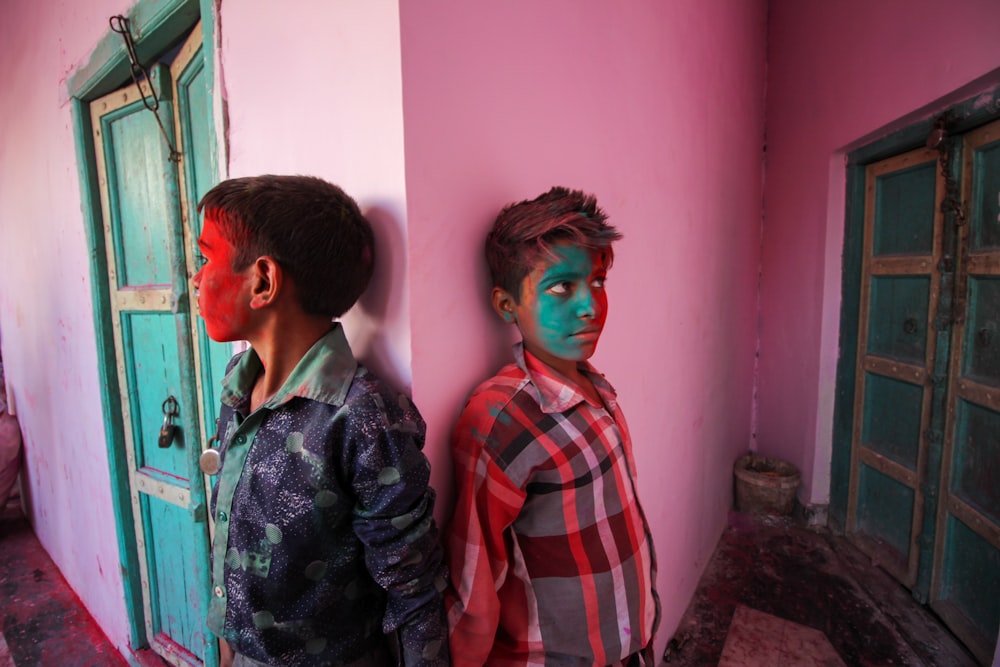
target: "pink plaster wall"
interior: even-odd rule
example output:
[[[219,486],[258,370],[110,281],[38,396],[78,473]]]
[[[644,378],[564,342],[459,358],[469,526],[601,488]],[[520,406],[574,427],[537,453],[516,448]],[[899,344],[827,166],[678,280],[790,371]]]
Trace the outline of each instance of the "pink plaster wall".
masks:
[[[395,3],[354,1],[332,3],[325,0],[299,0],[293,5],[258,0],[221,3],[222,89],[228,100],[230,148],[229,176],[265,173],[314,174],[340,185],[357,200],[376,230],[377,269],[371,285],[357,306],[343,318],[354,351],[374,370],[403,390],[411,385],[405,184],[403,158],[403,127],[398,8]]]
[[[509,358],[507,332],[487,308],[488,288],[481,247],[488,226],[504,202],[535,196],[556,183],[593,191],[624,234],[609,281],[610,317],[595,362],[617,387],[631,427],[640,474],[640,493],[656,539],[664,616],[658,640],[660,650],[672,634],[721,531],[731,501],[731,463],[748,447],[756,323],[756,289],[759,258],[766,4],[762,1],[643,0],[624,4],[575,0],[468,3],[457,0],[400,3],[409,233],[414,395],[429,424],[429,446],[444,510],[451,502],[447,436],[470,390]]]
[[[7,92],[0,97],[0,256],[0,322],[5,370],[25,437],[30,515],[39,539],[107,635],[126,654],[129,638],[110,489],[94,335],[89,258],[82,218],[71,114],[66,98],[66,77],[84,62],[108,28],[108,16],[127,11],[132,2],[104,0],[38,2],[15,0],[0,8],[0,87]],[[335,181],[356,197],[376,228],[379,264],[373,284],[358,306],[343,318],[355,351],[396,385],[405,389],[411,383],[398,12],[394,3],[298,2],[295,9],[263,1],[222,3],[221,83],[229,102],[231,174],[310,173]]]
[[[1000,66],[1000,4],[993,0],[966,0],[944,6],[932,0],[871,2],[852,0],[830,3],[771,0],[770,5],[768,60],[766,202],[764,230],[759,391],[758,442],[760,452],[786,458],[803,468],[802,500],[824,504],[829,498],[831,439],[838,342],[845,186],[843,156],[850,150],[913,120],[955,100],[952,93]]]
[[[26,457],[27,501],[38,538],[94,617],[120,650],[129,644],[109,477],[98,378],[91,296],[89,257],[82,220],[70,106],[64,103],[65,79],[73,64],[88,55],[108,26],[107,16],[124,11],[129,3],[116,0],[91,0],[84,6],[73,0],[40,3],[32,0],[9,0],[0,10],[0,90],[0,218],[0,320],[4,366],[23,432]]]

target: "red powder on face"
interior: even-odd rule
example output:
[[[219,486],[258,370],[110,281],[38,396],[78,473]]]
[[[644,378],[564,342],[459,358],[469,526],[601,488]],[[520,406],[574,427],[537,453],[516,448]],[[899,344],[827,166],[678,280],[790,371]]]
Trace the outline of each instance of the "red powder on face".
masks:
[[[193,280],[197,295],[199,313],[205,321],[207,332],[214,341],[225,342],[245,339],[252,311],[249,306],[251,288],[252,266],[238,272],[232,268],[236,249],[223,233],[213,214],[207,213],[205,219],[202,232],[198,244],[205,261]]]

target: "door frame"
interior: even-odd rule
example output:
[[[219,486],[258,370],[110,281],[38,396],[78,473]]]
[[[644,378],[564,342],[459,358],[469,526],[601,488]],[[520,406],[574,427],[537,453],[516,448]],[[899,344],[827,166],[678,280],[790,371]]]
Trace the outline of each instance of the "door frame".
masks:
[[[113,506],[131,649],[147,648],[145,619],[138,554],[135,548],[136,534],[133,519],[122,410],[123,391],[118,378],[110,298],[107,287],[107,264],[102,212],[89,102],[130,82],[130,65],[121,36],[109,27],[86,61],[68,78],[65,92],[71,106],[83,220],[90,257],[91,299],[93,304],[98,376],[101,382],[101,399]],[[159,54],[201,21],[204,61],[214,100],[216,56],[216,13],[214,0],[138,0],[127,13],[133,35],[137,57],[144,62]],[[219,158],[215,112],[209,122],[211,162],[224,174],[224,165]]]
[[[965,132],[1000,117],[1000,85],[996,85],[971,98],[951,106],[849,153],[846,162],[846,196],[841,287],[841,304],[834,412],[829,517],[830,526],[842,534],[847,524],[847,510],[849,490],[855,383],[855,369],[857,358],[862,270],[866,168],[869,164],[924,145],[937,117],[946,113],[949,118],[949,132],[953,135]]]

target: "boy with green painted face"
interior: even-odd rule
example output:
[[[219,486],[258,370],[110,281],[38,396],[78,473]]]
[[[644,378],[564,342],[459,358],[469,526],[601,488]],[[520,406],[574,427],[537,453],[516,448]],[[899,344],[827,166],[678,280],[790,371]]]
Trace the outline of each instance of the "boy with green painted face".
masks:
[[[371,227],[352,198],[335,185],[311,176],[267,176],[229,179],[211,189],[198,206],[206,215],[198,245],[204,262],[192,281],[209,337],[217,341],[247,340],[252,346],[232,359],[222,386],[219,434],[221,465],[210,502],[215,523],[208,627],[221,639],[222,667],[307,667],[325,665],[379,667],[396,663],[424,667],[448,666],[447,634],[442,595],[446,582],[438,533],[433,518],[434,492],[428,485],[430,466],[422,452],[425,424],[409,399],[391,389],[356,361],[337,318],[354,304],[368,284],[374,265],[374,240]]]
[[[498,216],[485,244],[493,285],[490,302],[499,317],[519,328],[522,341],[514,346],[514,361],[472,392],[451,439],[458,495],[447,541],[451,575],[448,605],[452,659],[454,665],[565,665],[570,666],[653,665],[652,642],[660,607],[654,589],[655,561],[649,528],[637,497],[635,469],[628,429],[612,387],[587,361],[596,349],[607,315],[606,275],[613,259],[612,243],[621,237],[592,196],[557,186],[536,198],[507,206]]]

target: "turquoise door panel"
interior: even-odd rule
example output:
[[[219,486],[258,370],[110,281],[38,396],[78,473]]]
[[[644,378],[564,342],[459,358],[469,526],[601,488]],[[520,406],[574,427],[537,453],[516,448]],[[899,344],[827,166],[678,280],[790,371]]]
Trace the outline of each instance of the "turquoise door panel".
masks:
[[[968,287],[969,298],[968,311],[968,321],[964,346],[966,353],[963,358],[963,373],[986,382],[1000,378],[1000,276],[970,276]]]
[[[191,568],[191,554],[196,553],[200,547],[191,528],[191,516],[189,510],[151,495],[143,497],[143,514],[147,522],[144,532],[147,538],[155,547],[150,552],[151,589],[154,597],[152,604],[154,611],[152,632],[164,645],[184,648],[200,659],[209,638],[203,621],[206,609],[202,602],[204,583],[197,568]],[[188,613],[174,613],[179,609],[187,609]]]
[[[1000,120],[969,132],[964,139],[963,192],[968,214],[958,227],[959,272],[957,280],[947,424],[940,485],[941,503],[938,511],[932,606],[984,664],[992,658],[1000,623],[1000,338],[995,334],[1000,328]]]
[[[868,345],[869,353],[892,358],[920,365],[926,362],[930,299],[932,284],[930,276],[873,276],[870,285],[870,299]]]
[[[873,256],[902,254],[930,255],[933,251],[934,239],[936,162],[925,162],[918,165],[883,175],[876,181],[875,198],[875,212],[873,236]]]
[[[947,341],[934,326],[943,277],[936,271],[942,252],[940,224],[937,152],[922,148],[869,165],[866,176],[864,242],[855,397],[847,526],[849,536],[903,583],[914,588],[918,597],[925,597],[927,583],[918,581],[920,561],[927,534],[923,519],[928,499],[920,480],[931,461],[934,426],[944,418],[933,414],[934,399],[943,400],[943,387],[935,387],[936,354],[947,353]]]
[[[217,181],[214,141],[209,123],[211,116],[211,85],[203,58],[197,56],[177,75],[177,105],[185,146],[190,147],[183,162],[182,177],[184,181],[186,215],[188,222],[188,256],[192,260],[187,269],[190,274],[197,270],[197,265],[193,260],[199,256],[196,242],[201,232],[202,220],[196,209],[201,198]],[[196,317],[194,334],[199,358],[199,383],[201,390],[204,438],[206,443],[216,432],[222,378],[227,364],[232,355],[231,345],[212,341],[208,336],[202,319]]]
[[[1000,622],[1000,577],[996,573],[1000,572],[1000,550],[965,523],[953,516],[949,516],[945,529],[946,540],[944,548],[940,597],[935,606],[946,609],[945,615],[959,635],[965,639],[980,657],[990,655]]]
[[[958,405],[953,454],[953,462],[950,492],[995,525],[1000,526],[1000,427],[1000,413],[960,398]]]
[[[970,203],[972,208],[969,250],[973,252],[991,250],[1000,250],[1000,141],[994,140],[977,148],[972,157],[973,185]]]
[[[174,166],[167,160],[169,151],[160,135],[156,119],[139,103],[102,117],[108,182],[114,185],[109,191],[119,288],[172,284],[169,230],[149,217],[149,212],[163,210],[177,200],[176,180],[169,177]]]
[[[915,472],[917,468],[922,423],[921,419],[924,396],[923,387],[874,373],[866,375],[862,440],[868,448]]]
[[[183,426],[194,423],[186,413],[181,382],[181,366],[173,313],[162,312],[125,312],[121,314],[124,359],[129,392],[129,404],[137,469],[169,476],[172,484],[182,485],[187,489],[190,473],[186,453],[186,433],[192,432]],[[164,420],[163,404],[172,395],[180,404],[180,415],[173,421],[181,427],[170,447],[161,448],[158,443],[158,435]]]
[[[890,556],[898,567],[905,570],[910,556],[915,493],[913,489],[867,465],[861,465],[859,472],[858,495],[857,531],[876,538],[883,557]]]
[[[178,163],[170,161],[169,141],[177,144],[185,156],[183,123],[179,137],[175,135],[175,103],[170,68],[160,63],[150,68],[152,83],[159,99],[158,114],[167,138],[133,86],[92,102],[102,192],[119,381],[124,399],[122,410],[129,463],[136,544],[141,570],[146,641],[162,658],[175,665],[215,665],[218,659],[216,644],[204,624],[208,595],[208,527],[204,481],[196,463],[202,447],[202,425],[192,330],[183,196]],[[176,427],[169,438],[160,439],[166,420],[164,408],[176,402],[168,423]]]
[[[843,521],[846,534],[939,615],[984,665],[993,660],[1000,623],[1000,118],[1000,107],[975,99],[949,110],[935,121],[917,125],[852,153],[848,170],[849,208],[845,240],[842,342],[834,426],[835,454],[830,519]],[[906,149],[923,143],[930,129],[944,127],[946,135],[931,148]],[[990,93],[994,102],[1000,99],[999,87]],[[907,151],[888,157],[894,148]]]

